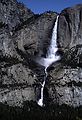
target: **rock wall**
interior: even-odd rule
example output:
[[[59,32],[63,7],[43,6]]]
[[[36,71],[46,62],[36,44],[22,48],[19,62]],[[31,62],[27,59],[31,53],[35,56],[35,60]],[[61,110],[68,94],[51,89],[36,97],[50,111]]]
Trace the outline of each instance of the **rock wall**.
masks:
[[[52,98],[52,101],[56,103],[56,102],[60,104],[65,104],[74,106],[78,106],[82,105],[82,100],[81,102],[82,96],[82,61],[82,32],[81,34],[82,30],[82,5],[76,5],[76,6],[69,8],[66,9],[61,12],[59,20],[58,31],[58,42],[61,50],[63,51],[63,55],[61,61],[58,65],[54,65],[54,70],[50,71],[51,80],[49,84],[49,90],[50,98]]]
[[[41,84],[41,75],[39,75],[40,72],[43,68],[39,66],[36,66],[34,62],[32,60],[33,56],[37,54],[41,56],[42,55],[43,55],[45,47],[44,48],[44,44],[47,44],[46,46],[50,45],[45,42],[48,41],[48,43],[49,43],[51,36],[52,29],[56,18],[57,14],[53,12],[44,12],[46,13],[40,15],[36,15],[30,10],[23,5],[24,4],[19,3],[15,0],[1,0],[0,3],[0,49],[0,95],[0,102],[15,106],[21,106],[24,101],[28,100],[30,101],[31,100],[36,101],[40,92]]]
[[[16,106],[21,106],[23,102],[27,100],[31,101],[31,100],[35,101],[37,100],[40,93],[41,83],[45,74],[44,73],[44,67],[39,65],[34,62],[34,60],[38,55],[38,57],[45,56],[49,46],[52,34],[52,30],[57,16],[57,13],[49,11],[39,15],[34,14],[34,13],[23,5],[24,4],[19,3],[15,0],[1,0],[0,3],[0,57],[0,102],[6,103],[10,105]],[[81,32],[82,26],[82,5],[78,5],[73,7],[63,10],[60,14],[58,26],[58,41],[59,51],[62,51],[62,56],[61,61],[52,65],[49,69],[49,74],[48,79],[46,83],[45,90],[47,90],[48,97],[46,94],[47,99],[45,98],[46,102],[50,98],[50,102],[61,104],[65,103],[66,104],[76,106],[82,105],[82,90],[81,86],[82,82],[82,37],[82,30]]]

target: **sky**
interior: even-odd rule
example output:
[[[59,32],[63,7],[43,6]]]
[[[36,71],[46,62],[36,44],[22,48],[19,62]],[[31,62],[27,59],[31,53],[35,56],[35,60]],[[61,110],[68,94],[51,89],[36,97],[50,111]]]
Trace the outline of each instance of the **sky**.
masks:
[[[46,11],[50,11],[48,10],[53,11],[60,13],[62,9],[63,10],[65,8],[73,6],[77,4],[82,4],[82,0],[18,0],[18,2],[23,2],[25,5],[26,6],[30,9],[35,13],[38,14],[38,13],[42,13]]]

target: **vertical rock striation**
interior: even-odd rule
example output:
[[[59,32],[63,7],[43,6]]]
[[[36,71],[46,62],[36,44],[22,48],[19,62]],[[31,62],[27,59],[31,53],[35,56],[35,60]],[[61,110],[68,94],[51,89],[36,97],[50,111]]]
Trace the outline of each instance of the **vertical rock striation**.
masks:
[[[49,86],[50,85],[49,91],[50,93],[50,98],[54,99],[53,100],[53,102],[61,104],[65,104],[74,106],[78,106],[82,105],[82,85],[81,87],[82,83],[82,5],[76,5],[76,6],[64,9],[61,13],[60,16],[59,20],[58,33],[58,41],[60,48],[63,52],[63,55],[62,60],[59,64],[55,65],[54,66],[54,70],[52,71],[50,71],[51,78],[50,82]]]
[[[45,57],[46,54],[49,47],[52,34],[53,27],[56,20],[57,14],[57,13],[49,11],[39,15],[34,14],[34,13],[23,5],[24,4],[19,3],[15,0],[1,0],[0,3],[0,102],[7,103],[14,106],[22,105],[23,102],[27,100],[32,101],[30,100],[36,101],[37,96],[39,96],[39,90],[41,87],[42,80],[44,76],[44,67],[37,64],[32,61],[37,57],[35,56],[41,57]],[[53,100],[53,103],[63,104],[64,103],[70,105],[77,106],[82,105],[82,87],[81,89],[82,81],[82,6],[81,4],[70,8],[67,8],[60,13],[59,19],[57,36],[58,38],[58,44],[60,48],[59,51],[63,53],[62,60],[57,63],[53,64],[49,69],[49,79],[47,84],[45,88],[47,88],[50,99],[50,104]]]
[[[44,12],[46,13],[40,15],[36,15],[30,10],[23,5],[24,4],[19,3],[15,0],[1,0],[0,3],[0,49],[0,102],[15,106],[20,106],[22,105],[24,101],[28,100],[30,101],[31,100],[36,101],[38,91],[36,91],[40,86],[41,79],[44,73],[40,71],[44,69],[41,66],[37,67],[36,66],[32,60],[33,56],[37,54],[41,55],[39,56],[43,55],[45,47],[44,45],[45,43],[47,47],[46,41],[50,42],[51,34],[52,30],[57,14],[53,12]],[[37,72],[38,70],[40,73],[40,74]]]

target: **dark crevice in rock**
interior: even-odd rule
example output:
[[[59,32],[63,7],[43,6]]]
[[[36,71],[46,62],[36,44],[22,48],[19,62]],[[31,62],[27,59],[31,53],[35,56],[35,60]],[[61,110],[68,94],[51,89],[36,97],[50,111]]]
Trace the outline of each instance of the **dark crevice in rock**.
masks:
[[[71,25],[70,26],[71,22],[71,21],[68,14],[63,15],[65,16],[66,21],[68,25],[70,37],[72,32],[70,27]]]
[[[81,23],[82,17],[82,11],[81,9],[79,15],[80,21]]]
[[[24,49],[27,50],[32,49],[32,45],[36,44],[34,43],[36,42],[32,43],[28,44],[30,45],[24,45]]]
[[[29,25],[34,23],[36,19],[37,21],[38,17],[39,17],[41,16],[37,14],[33,16],[32,17],[27,19],[27,20],[16,26],[13,30],[13,32],[16,32],[24,28],[26,26],[24,25]]]
[[[0,29],[5,26],[5,23],[1,22],[0,23]]]
[[[6,89],[4,88],[8,89],[6,88],[11,89],[17,89],[15,88],[19,89],[17,88],[21,89],[22,88],[33,87],[35,85],[30,85],[27,83],[21,83],[17,84],[19,83],[9,84],[1,84],[0,82],[0,88],[2,88]]]
[[[82,82],[79,81],[79,82],[72,81],[66,84],[68,85],[66,86],[71,87],[76,86],[74,87],[78,86],[76,87],[82,87]]]
[[[1,64],[0,64],[0,67],[5,67],[5,68],[16,64],[21,63],[23,62],[18,59],[18,58],[15,57],[15,58],[14,57],[9,57],[9,56],[0,56],[0,62]],[[4,63],[4,64],[3,63]],[[3,64],[3,65],[2,64]]]

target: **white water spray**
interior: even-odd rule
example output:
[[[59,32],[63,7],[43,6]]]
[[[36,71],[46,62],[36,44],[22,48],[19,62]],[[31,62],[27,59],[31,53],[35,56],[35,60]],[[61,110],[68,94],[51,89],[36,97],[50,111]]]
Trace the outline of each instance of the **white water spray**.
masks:
[[[42,85],[41,92],[41,97],[38,102],[38,105],[43,106],[43,92],[45,84],[45,79]]]
[[[57,32],[58,20],[59,16],[58,15],[55,23],[55,26],[54,26],[52,35],[51,42],[48,52],[47,57],[48,59],[52,59],[53,62],[59,60],[59,56],[57,55],[56,54],[57,50],[58,52],[57,41]]]
[[[36,62],[37,62],[41,65],[45,67],[45,76],[44,81],[42,85],[41,92],[41,97],[38,102],[38,105],[43,106],[43,92],[45,84],[45,81],[47,77],[47,68],[54,62],[58,61],[60,58],[60,56],[58,55],[56,55],[57,50],[58,52],[57,41],[57,32],[58,18],[59,17],[58,15],[53,29],[53,31],[51,41],[48,52],[47,53],[46,58],[44,58],[42,57],[37,59]]]
[[[47,69],[45,67],[45,76],[41,89],[41,97],[38,102],[38,105],[43,106],[43,92],[45,84],[45,81],[47,77]]]

